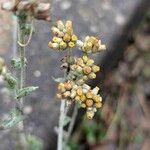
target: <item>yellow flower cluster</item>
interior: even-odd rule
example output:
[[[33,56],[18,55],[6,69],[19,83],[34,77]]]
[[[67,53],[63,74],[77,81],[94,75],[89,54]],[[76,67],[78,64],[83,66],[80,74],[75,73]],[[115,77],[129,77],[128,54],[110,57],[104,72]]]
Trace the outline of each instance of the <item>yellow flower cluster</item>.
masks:
[[[59,83],[58,86],[58,94],[56,96],[58,97],[56,98],[63,99],[71,100],[72,89],[76,87],[73,86],[75,86],[73,82],[69,80],[67,81],[66,81],[63,83]]]
[[[95,89],[91,89],[91,87],[86,84],[84,84],[81,86],[75,84],[71,81],[67,81],[63,83],[59,83],[58,88],[58,92],[57,97],[60,99],[66,99],[68,101],[78,101],[82,108],[86,108],[87,111],[86,114],[89,119],[92,119],[94,115],[94,114],[98,108],[101,108],[102,104],[102,99],[100,95],[98,94],[99,88],[97,87],[93,88]]]
[[[0,57],[0,75],[2,75],[6,74],[7,70],[7,67],[6,67],[4,59]]]
[[[92,36],[87,36],[84,41],[83,43],[81,40],[79,40],[77,41],[77,45],[83,52],[88,53],[93,53],[100,52],[102,50],[106,50],[106,46],[101,43],[101,40],[96,37]]]
[[[88,56],[82,56],[84,57],[75,59],[75,63],[70,66],[71,70],[76,71],[79,73],[82,73],[83,77],[83,80],[92,79],[96,78],[96,72],[100,71],[100,67],[94,64],[94,60],[87,57]]]
[[[52,42],[51,40],[48,44],[49,47],[53,49],[64,50],[68,48],[73,48],[75,45],[77,41],[77,37],[73,32],[73,28],[72,21],[69,21],[69,20],[64,23],[61,20],[57,21],[57,23],[55,27],[54,25],[51,29],[54,36],[52,40]]]
[[[97,109],[102,107],[102,97],[98,94],[99,88],[97,87],[93,88],[95,89],[91,89],[91,87],[86,84],[82,84],[84,85],[78,87],[76,91],[76,93],[75,100],[79,102],[80,103],[82,108],[86,108],[87,112],[86,110],[86,115],[88,119],[92,119],[94,115],[97,110]]]

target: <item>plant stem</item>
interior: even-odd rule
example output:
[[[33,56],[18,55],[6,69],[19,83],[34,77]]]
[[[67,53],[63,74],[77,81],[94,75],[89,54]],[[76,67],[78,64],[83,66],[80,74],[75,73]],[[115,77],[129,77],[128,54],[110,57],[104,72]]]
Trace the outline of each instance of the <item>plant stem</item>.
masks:
[[[65,100],[61,100],[60,112],[59,125],[58,136],[58,140],[57,144],[58,142],[57,146],[57,150],[62,150],[63,148],[63,135],[64,137],[63,130],[64,125],[65,113]]]
[[[67,144],[70,137],[73,130],[73,129],[75,122],[78,112],[78,108],[76,104],[75,104],[73,112],[71,119],[71,121],[69,125],[67,137],[66,140],[66,142]]]
[[[64,129],[64,120],[66,116],[66,112],[67,114],[66,109],[66,100],[61,100],[60,113],[59,122],[58,137],[57,146],[57,150],[63,150],[63,145],[64,147],[63,143],[64,131],[63,127]],[[67,52],[67,59],[68,67],[65,72],[64,74],[64,78],[66,79],[68,74],[70,70],[70,65],[71,53],[71,49],[68,49]]]
[[[25,47],[22,47],[20,44],[19,47],[18,51],[21,63],[21,66],[19,74],[19,83],[17,91],[23,88],[25,83]],[[26,23],[26,22],[24,19],[23,21],[21,17],[18,17],[19,28],[19,32],[18,30],[20,37],[19,36],[19,41],[20,43],[24,43],[25,39],[25,31],[22,29],[22,25]],[[24,129],[24,122],[22,122],[24,121],[20,122],[19,127],[20,132],[21,144],[23,144],[24,149],[27,149],[25,148],[26,146],[26,137]],[[22,98],[16,101],[18,101],[19,108],[18,108],[22,115],[23,115],[23,106],[24,108],[23,104],[24,106],[23,100],[24,102],[24,98]]]

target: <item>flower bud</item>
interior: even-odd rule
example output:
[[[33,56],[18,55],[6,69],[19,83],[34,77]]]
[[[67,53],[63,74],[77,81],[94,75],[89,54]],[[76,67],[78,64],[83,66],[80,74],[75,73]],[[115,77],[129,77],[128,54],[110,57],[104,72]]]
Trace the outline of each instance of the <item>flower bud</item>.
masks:
[[[89,92],[86,93],[86,97],[89,98],[93,98],[93,93],[89,91]]]
[[[98,102],[99,103],[95,103],[94,106],[97,108],[101,108],[102,107],[102,103]]]
[[[71,49],[72,48],[76,45],[72,42],[69,42],[68,45]]]
[[[57,22],[57,26],[59,30],[63,31],[63,30],[65,27],[62,21],[60,20],[58,21]]]
[[[78,88],[77,91],[76,91],[79,96],[81,96],[83,93],[81,88]]]
[[[54,49],[58,49],[59,48],[59,44],[57,43],[52,43],[52,48]]]
[[[65,82],[64,86],[66,90],[71,90],[72,89],[72,85],[71,82],[67,81],[69,82]]]
[[[91,88],[89,85],[85,84],[83,84],[82,88],[83,86],[83,90],[84,89],[90,90]]]
[[[72,35],[71,40],[74,42],[76,42],[78,38],[77,37],[76,35]]]
[[[54,43],[58,43],[62,42],[62,38],[54,37],[52,38],[54,39],[52,39]]]
[[[88,76],[84,75],[83,78],[83,80],[88,80]]]
[[[73,32],[73,30],[72,21],[68,21],[70,20],[66,21],[66,25],[65,23],[67,33],[72,34]]]
[[[95,79],[96,78],[96,74],[92,72],[93,73],[91,73],[87,76],[91,79]]]
[[[82,108],[86,108],[86,104],[82,103],[81,106]]]
[[[58,28],[54,27],[52,27],[51,30],[56,37],[60,32]]]
[[[85,37],[85,41],[87,41],[91,38],[88,36],[87,36]]]
[[[71,94],[70,91],[67,91],[63,93],[63,96],[66,98],[70,97]]]
[[[62,49],[66,49],[67,48],[67,44],[63,41],[62,40],[59,44],[59,48]]]
[[[100,67],[96,65],[92,66],[92,71],[96,73],[96,72],[100,71]]]
[[[60,94],[56,94],[56,96],[58,99],[62,99],[62,95]]]
[[[76,101],[80,101],[80,96],[76,96],[75,99]]]
[[[86,99],[85,95],[83,93],[80,98],[80,99],[83,103]]]
[[[88,57],[84,55],[82,58],[85,64],[88,60]]]
[[[70,35],[67,33],[66,33],[63,38],[63,39],[65,42],[69,42],[71,39]]]
[[[93,94],[96,95],[98,94],[99,89],[100,88],[96,86],[92,91]]]
[[[83,42],[81,40],[77,40],[77,46],[81,48],[83,46]]]
[[[77,66],[76,70],[78,71],[76,72],[82,72],[82,68],[83,67]]]
[[[59,83],[58,87],[58,91],[60,91],[62,93],[66,91],[65,87],[63,83]]]
[[[93,104],[93,100],[91,99],[87,99],[86,101],[86,105],[87,107],[91,107]]]
[[[103,101],[102,100],[102,99],[99,95],[95,95],[93,98],[96,103]]]
[[[86,65],[91,66],[94,64],[94,60],[92,59],[88,59]]]
[[[86,66],[83,68],[83,72],[86,74],[87,74],[91,73],[92,69],[90,68],[92,67]]]
[[[75,90],[71,90],[71,95],[69,96],[73,99],[76,95],[76,91]]]
[[[100,45],[99,49],[97,50],[106,50],[106,45]]]

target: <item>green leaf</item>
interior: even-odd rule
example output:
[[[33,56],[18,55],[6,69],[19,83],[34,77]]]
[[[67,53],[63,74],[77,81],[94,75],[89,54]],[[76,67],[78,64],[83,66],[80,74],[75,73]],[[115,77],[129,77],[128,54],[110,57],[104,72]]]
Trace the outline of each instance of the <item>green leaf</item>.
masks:
[[[24,66],[22,66],[22,63],[20,58],[14,58],[11,60],[11,64],[13,68],[18,69],[19,69],[26,66],[27,60],[25,58],[25,60],[24,64],[23,62]]]
[[[17,110],[13,110],[9,115],[8,118],[5,119],[1,121],[0,128],[1,129],[7,129],[12,127],[16,125],[20,122],[23,121],[23,117]]]
[[[69,122],[70,124],[71,118],[67,116],[66,116],[64,120],[64,122],[63,126],[66,127],[64,126],[68,125]]]
[[[37,89],[38,89],[38,87],[30,86],[28,87],[26,87],[19,90],[17,94],[16,99],[19,99],[26,96],[30,94]]]
[[[4,77],[4,79],[8,84],[9,88],[14,89],[15,88],[17,84],[17,80],[10,74],[12,73],[6,73]]]
[[[55,82],[62,83],[66,80],[63,78],[56,78],[52,77],[52,78]]]

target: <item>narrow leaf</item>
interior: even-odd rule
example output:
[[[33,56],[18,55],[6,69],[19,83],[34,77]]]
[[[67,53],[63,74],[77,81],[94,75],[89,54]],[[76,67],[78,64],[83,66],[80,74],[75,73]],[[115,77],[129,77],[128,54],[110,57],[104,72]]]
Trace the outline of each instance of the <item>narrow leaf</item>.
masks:
[[[26,96],[30,94],[37,89],[38,89],[38,87],[30,86],[31,87],[26,87],[19,90],[17,94],[16,99],[19,99]]]
[[[12,127],[16,125],[20,122],[23,121],[23,117],[18,111],[14,110],[9,114],[8,118],[5,119],[1,121],[0,128],[1,129],[7,129]]]
[[[9,88],[14,89],[15,88],[17,84],[17,80],[13,77],[11,73],[6,73],[4,77],[4,79],[8,84]]]

